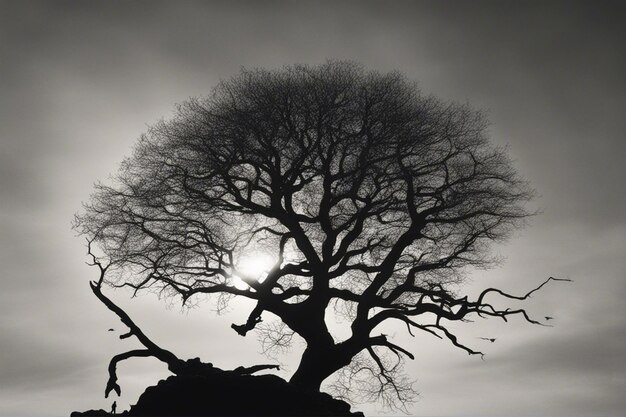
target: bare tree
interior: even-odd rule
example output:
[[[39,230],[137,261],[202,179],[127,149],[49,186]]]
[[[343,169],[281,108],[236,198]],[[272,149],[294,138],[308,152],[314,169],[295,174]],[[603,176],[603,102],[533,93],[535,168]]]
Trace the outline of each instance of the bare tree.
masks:
[[[159,122],[140,138],[133,155],[125,161],[111,185],[98,184],[84,211],[76,217],[75,228],[98,246],[110,267],[104,280],[114,286],[153,290],[190,304],[201,294],[217,295],[223,304],[233,297],[245,297],[257,303],[245,323],[231,325],[242,337],[257,327],[266,312],[278,317],[283,325],[262,328],[269,347],[284,347],[296,333],[307,345],[290,383],[315,391],[327,377],[343,368],[348,374],[369,373],[381,383],[367,395],[391,391],[402,401],[409,400],[405,384],[397,383],[398,364],[383,354],[413,359],[411,352],[377,330],[382,323],[395,320],[404,323],[408,332],[420,330],[446,340],[471,354],[481,354],[459,341],[446,324],[478,315],[503,318],[518,315],[536,324],[523,309],[498,309],[487,301],[488,294],[523,300],[543,284],[521,298],[490,287],[473,300],[457,294],[468,267],[486,267],[493,261],[488,252],[489,243],[505,239],[529,214],[523,206],[532,193],[526,182],[517,175],[503,149],[488,143],[486,117],[468,105],[446,103],[422,93],[399,73],[382,74],[368,71],[353,63],[332,62],[316,67],[294,66],[275,71],[248,70],[218,85],[210,96],[181,103],[173,119]],[[350,335],[344,340],[334,340],[324,319],[331,305],[342,311],[350,324]],[[272,257],[272,264],[261,270],[245,267],[246,260],[261,254]],[[369,365],[353,367],[367,359]]]

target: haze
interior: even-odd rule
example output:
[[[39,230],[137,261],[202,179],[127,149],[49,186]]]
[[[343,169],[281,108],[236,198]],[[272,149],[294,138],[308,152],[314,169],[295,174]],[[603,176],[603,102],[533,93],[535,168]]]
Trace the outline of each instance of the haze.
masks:
[[[492,320],[472,323],[459,332],[467,343],[486,352],[485,362],[424,333],[408,343],[417,358],[406,367],[421,395],[409,409],[413,416],[621,416],[626,408],[626,286],[625,99],[624,6],[618,2],[520,2],[484,1],[462,2],[323,2],[1,1],[0,14],[0,416],[67,416],[73,410],[110,407],[113,399],[103,399],[109,358],[130,348],[132,343],[116,339],[123,325],[92,296],[87,283],[97,273],[86,265],[84,242],[74,236],[69,225],[73,215],[89,197],[93,183],[112,174],[147,125],[172,114],[175,103],[209,93],[214,84],[246,67],[276,68],[293,63],[317,64],[329,59],[354,60],[379,71],[399,70],[420,84],[422,90],[448,100],[467,101],[489,113],[493,142],[507,146],[519,169],[540,194],[533,204],[543,212],[507,244],[493,248],[504,260],[497,269],[473,272],[468,292],[494,285],[521,294],[550,276],[574,279],[574,283],[551,285],[524,305],[535,317],[554,316],[553,327],[537,327],[516,319],[507,324]],[[183,312],[149,294],[132,300],[121,290],[113,295],[155,341],[182,357],[199,357],[223,368],[267,362],[253,334],[243,339],[230,329],[230,323],[245,321],[250,306],[236,302],[227,316],[217,318],[207,306]],[[123,391],[117,410],[127,409],[144,389],[168,374],[157,361],[136,359],[121,366],[118,372]],[[287,378],[295,368],[299,346],[284,360]],[[384,413],[375,404],[355,406],[370,416]],[[478,337],[498,338],[493,344]]]

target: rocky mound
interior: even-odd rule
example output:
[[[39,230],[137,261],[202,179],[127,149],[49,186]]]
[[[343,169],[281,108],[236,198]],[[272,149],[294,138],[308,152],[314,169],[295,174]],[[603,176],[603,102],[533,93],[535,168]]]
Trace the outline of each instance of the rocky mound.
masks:
[[[336,416],[363,416],[361,412],[352,413],[348,403],[335,399],[324,393],[313,393],[299,390],[275,375],[240,375],[226,371],[222,371],[201,375],[172,376],[154,386],[148,387],[140,397],[136,405],[132,406],[130,410],[119,415],[125,416]],[[101,410],[92,410],[81,413],[75,411],[70,417],[90,417],[111,415]]]

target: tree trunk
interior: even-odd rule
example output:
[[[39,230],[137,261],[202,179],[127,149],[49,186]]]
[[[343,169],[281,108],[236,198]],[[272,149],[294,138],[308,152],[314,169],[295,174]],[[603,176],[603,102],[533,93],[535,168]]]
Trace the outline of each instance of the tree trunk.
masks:
[[[289,310],[273,310],[275,314],[279,315],[286,324],[299,335],[305,339],[307,346],[303,353],[298,367],[289,382],[294,385],[306,390],[319,392],[322,382],[336,371],[349,364],[352,358],[358,351],[354,351],[355,344],[345,342],[336,344],[326,325],[325,318],[325,311],[328,304],[328,299],[322,292],[315,295],[311,295],[305,302],[289,306]]]
[[[303,354],[299,365],[289,382],[294,385],[307,390],[319,392],[322,382],[336,371],[349,364],[354,355],[345,345],[332,345],[323,347],[318,345],[308,345]]]
[[[323,353],[324,350],[307,347],[303,353],[300,363],[296,371],[290,380],[290,383],[301,388],[312,391],[319,392],[321,383],[336,370],[331,368],[329,361],[329,357]]]

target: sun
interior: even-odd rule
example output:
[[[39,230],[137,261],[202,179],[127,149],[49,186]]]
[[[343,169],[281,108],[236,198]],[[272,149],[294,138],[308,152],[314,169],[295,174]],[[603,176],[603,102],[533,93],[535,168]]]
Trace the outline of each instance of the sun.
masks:
[[[240,257],[236,265],[236,270],[245,277],[259,281],[264,279],[267,272],[273,265],[275,261],[270,255],[259,252],[255,252]],[[249,288],[249,285],[240,277],[234,274],[233,279],[233,285],[237,288],[243,290]]]

